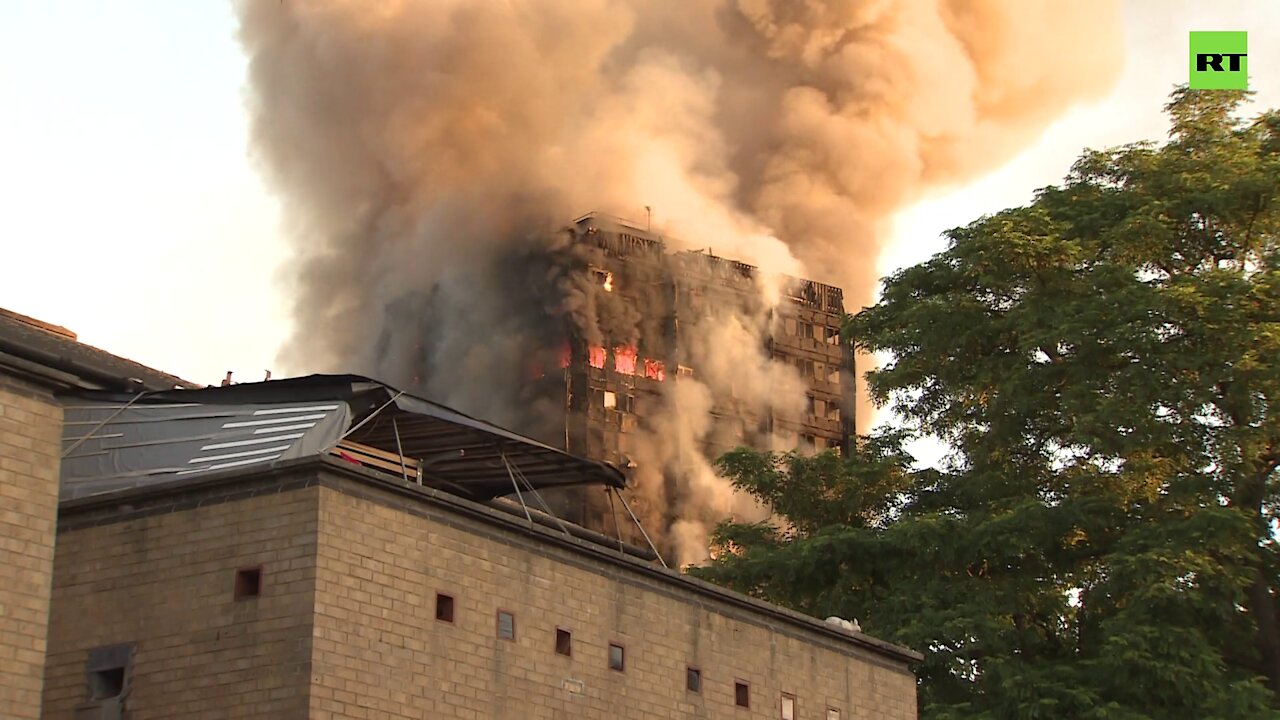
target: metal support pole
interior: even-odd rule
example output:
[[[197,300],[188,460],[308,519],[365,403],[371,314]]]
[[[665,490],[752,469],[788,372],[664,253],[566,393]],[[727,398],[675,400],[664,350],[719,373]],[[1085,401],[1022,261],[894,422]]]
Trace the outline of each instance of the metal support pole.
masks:
[[[649,536],[623,496],[616,488],[611,488],[617,495],[623,506],[637,526],[651,549],[657,557],[663,567],[669,569],[669,567],[661,555]]]
[[[400,466],[402,473],[402,479],[406,482],[408,482],[407,471],[400,435],[398,431],[398,424],[396,419],[393,415],[393,430],[395,435]]]
[[[123,406],[119,408],[105,419],[96,425],[85,435],[81,437],[67,449],[63,451],[60,457],[65,458],[87,440],[92,438],[96,432],[130,407],[148,392],[144,391],[139,393]]]
[[[527,519],[531,526],[533,525],[532,517],[524,500],[511,465],[503,451],[501,457],[512,483],[522,508]]]

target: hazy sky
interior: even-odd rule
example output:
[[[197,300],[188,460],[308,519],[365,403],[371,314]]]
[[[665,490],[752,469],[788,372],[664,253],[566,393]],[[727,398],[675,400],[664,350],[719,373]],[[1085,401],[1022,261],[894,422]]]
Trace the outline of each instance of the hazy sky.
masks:
[[[234,37],[236,21],[229,3],[163,0],[0,0],[0,227],[0,306],[69,327],[84,341],[197,382],[213,383],[229,369],[242,381],[261,379],[263,369],[306,371],[274,366],[279,343],[289,335],[288,295],[278,270],[288,259],[275,198],[257,176],[247,142],[244,83],[245,61]],[[1186,80],[1188,30],[1248,30],[1252,86],[1258,91],[1256,108],[1280,106],[1280,1],[1205,2],[1150,0],[1125,4],[1127,62],[1120,82],[1105,102],[1065,115],[1035,144],[1001,170],[977,182],[941,194],[900,214],[882,272],[920,261],[942,248],[941,231],[1029,199],[1035,189],[1058,181],[1081,150],[1165,135],[1161,109],[1172,87]],[[314,332],[342,332],[342,328],[315,328]]]

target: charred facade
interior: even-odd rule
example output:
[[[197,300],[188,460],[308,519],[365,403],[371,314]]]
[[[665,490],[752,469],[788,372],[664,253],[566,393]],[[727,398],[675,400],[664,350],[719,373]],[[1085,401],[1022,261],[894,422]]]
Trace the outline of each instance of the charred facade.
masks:
[[[672,252],[660,236],[620,219],[593,213],[577,219],[566,231],[567,244],[559,251],[572,259],[563,276],[574,288],[561,284],[563,321],[552,345],[535,350],[520,402],[553,412],[540,418],[542,439],[576,454],[618,465],[636,482],[662,482],[661,492],[636,491],[648,522],[659,520],[659,536],[688,513],[688,481],[678,467],[706,462],[742,445],[764,450],[847,451],[854,428],[854,355],[839,336],[844,306],[841,289],[813,281],[781,278],[771,301],[756,267],[714,255],[711,250]],[[702,382],[708,389],[710,415],[697,447],[665,448],[698,456],[666,462],[661,472],[644,472],[655,460],[650,444],[670,441],[659,427],[665,414],[690,410],[672,399],[673,384]],[[603,532],[626,532],[627,526],[602,493],[574,489],[557,497],[558,510],[572,521]],[[739,383],[760,383],[758,368],[743,367],[736,378],[733,362],[743,355],[767,358],[769,365],[795,369],[785,386],[745,389]],[[707,328],[724,324],[749,325],[745,337],[759,348],[717,346],[718,337]],[[717,381],[707,382],[703,366],[714,364]],[[803,388],[804,398],[785,397]]]

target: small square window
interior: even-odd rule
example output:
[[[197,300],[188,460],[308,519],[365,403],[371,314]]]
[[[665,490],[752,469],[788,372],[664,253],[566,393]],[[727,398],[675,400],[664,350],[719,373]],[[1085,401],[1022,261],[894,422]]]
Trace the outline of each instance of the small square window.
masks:
[[[738,680],[735,683],[735,704],[740,707],[750,708],[750,692],[749,685],[746,681]]]
[[[128,692],[129,679],[133,661],[134,647],[131,643],[94,648],[89,650],[85,665],[86,675],[86,691],[90,701],[99,701],[120,697]]]
[[[841,720],[841,710],[833,708],[827,708],[827,720]]]
[[[446,594],[437,593],[436,598],[436,602],[435,615],[437,620],[452,623],[454,620],[454,598]]]
[[[688,691],[696,693],[701,693],[701,675],[699,669],[692,667],[688,667],[686,674],[686,686]]]
[[[262,587],[261,567],[240,569],[236,571],[233,596],[234,600],[240,600],[260,596]]]
[[[497,614],[497,634],[500,639],[507,640],[515,640],[515,624],[514,617],[510,612],[499,610]]]
[[[555,637],[555,652],[560,655],[571,656],[571,632],[557,627]]]
[[[609,668],[616,671],[624,671],[625,667],[625,651],[622,645],[610,643],[608,653]]]
[[[118,697],[124,690],[125,668],[117,667],[94,671],[89,673],[90,696],[92,700],[98,700]]]
[[[785,693],[781,697],[781,720],[795,720],[795,697]]]

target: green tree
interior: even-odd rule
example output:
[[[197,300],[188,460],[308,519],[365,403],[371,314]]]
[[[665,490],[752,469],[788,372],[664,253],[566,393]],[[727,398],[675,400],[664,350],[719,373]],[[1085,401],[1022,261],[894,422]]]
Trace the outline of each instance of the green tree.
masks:
[[[902,428],[861,439],[852,457],[774,455],[738,450],[720,461],[739,486],[771,504],[787,522],[720,528],[718,560],[698,572],[711,580],[815,614],[858,617],[867,631],[922,651],[920,705],[929,718],[1275,718],[1280,684],[1280,561],[1276,546],[1280,444],[1280,113],[1238,120],[1245,93],[1183,90],[1169,102],[1170,140],[1084,154],[1060,186],[1045,188],[1033,202],[952,231],[947,251],[887,279],[881,301],[849,321],[846,331],[861,349],[894,358],[867,376],[874,401],[894,408]],[[920,436],[940,437],[952,450],[941,470],[915,471],[903,443]]]

